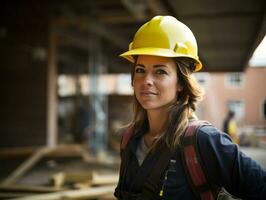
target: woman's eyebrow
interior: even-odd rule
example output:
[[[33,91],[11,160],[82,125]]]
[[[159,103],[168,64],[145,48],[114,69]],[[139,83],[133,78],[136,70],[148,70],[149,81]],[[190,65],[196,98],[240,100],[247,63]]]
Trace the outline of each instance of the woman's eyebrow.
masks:
[[[159,64],[157,65],[152,66],[155,68],[163,67],[167,67],[168,66],[161,64]]]
[[[157,64],[152,66],[155,68],[157,68],[162,67],[167,68],[167,66],[163,64]],[[143,64],[136,64],[135,67],[141,67],[145,68],[145,65]]]
[[[142,64],[136,64],[135,67],[141,67],[145,68],[146,67]]]

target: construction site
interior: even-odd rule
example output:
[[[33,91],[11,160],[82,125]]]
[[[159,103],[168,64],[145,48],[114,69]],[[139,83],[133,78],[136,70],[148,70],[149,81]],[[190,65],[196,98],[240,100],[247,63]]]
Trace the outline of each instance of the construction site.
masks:
[[[238,143],[240,148],[266,169],[266,56],[262,57],[258,63],[251,61],[255,51],[264,40],[266,45],[266,0],[227,0],[221,1],[199,0],[71,0],[2,0],[0,4],[0,85],[1,91],[0,138],[0,199],[29,200],[75,200],[80,199],[115,200],[114,191],[118,181],[120,164],[120,145],[123,127],[131,122],[133,115],[132,106],[133,92],[131,81],[132,64],[118,56],[126,51],[136,32],[141,25],[156,15],[171,15],[189,26],[197,39],[199,54],[203,67],[195,76],[205,91],[205,95],[197,110],[198,118],[208,121],[219,129],[223,130],[223,122],[229,109],[235,111],[238,128]],[[263,54],[266,55],[266,47]]]

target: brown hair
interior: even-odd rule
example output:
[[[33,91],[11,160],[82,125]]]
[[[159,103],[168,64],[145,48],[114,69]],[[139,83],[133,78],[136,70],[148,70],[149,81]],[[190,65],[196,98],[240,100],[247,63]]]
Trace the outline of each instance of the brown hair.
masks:
[[[186,128],[188,124],[188,120],[193,116],[193,113],[196,109],[196,105],[203,96],[203,92],[201,88],[193,76],[191,76],[193,69],[193,65],[191,65],[191,58],[176,58],[177,74],[179,83],[183,89],[178,93],[178,97],[176,102],[169,106],[169,116],[164,127],[163,134],[159,137],[157,141],[163,139],[169,147],[173,148],[180,144],[180,138],[182,134]],[[136,129],[147,128],[149,127],[148,121],[147,114],[146,110],[141,106],[134,94],[133,109],[134,115],[131,124],[133,124]],[[134,66],[131,73],[132,83],[134,76]]]

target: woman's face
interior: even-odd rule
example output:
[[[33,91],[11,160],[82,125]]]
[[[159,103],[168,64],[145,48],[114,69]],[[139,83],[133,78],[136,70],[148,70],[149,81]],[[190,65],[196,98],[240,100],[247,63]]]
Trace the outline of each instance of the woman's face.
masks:
[[[133,82],[134,89],[135,95],[138,101],[144,109],[149,110],[159,109],[167,106],[176,100],[177,96],[177,92],[180,91],[180,87],[178,81],[176,65],[173,59],[171,58],[155,56],[148,56],[144,55],[142,56],[138,56],[137,62],[135,66]]]

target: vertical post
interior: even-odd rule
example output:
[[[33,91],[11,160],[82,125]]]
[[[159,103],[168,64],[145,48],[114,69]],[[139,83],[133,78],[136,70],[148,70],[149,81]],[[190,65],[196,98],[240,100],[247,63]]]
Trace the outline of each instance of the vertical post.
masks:
[[[99,36],[95,35],[96,34],[89,33],[89,42],[90,46],[89,51],[89,64],[90,86],[90,92],[89,96],[90,100],[90,115],[91,137],[89,137],[89,146],[92,151],[97,155],[99,155],[107,149],[107,95],[103,93],[100,89],[100,75],[106,71],[106,67],[103,56],[101,50],[101,45],[100,41]]]
[[[54,31],[53,30],[53,24],[50,29],[49,40],[48,55],[47,82],[47,146],[50,147],[55,147],[57,144],[57,77],[56,56],[56,35]]]

